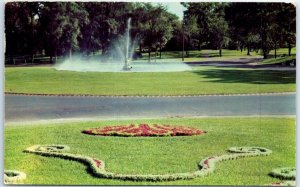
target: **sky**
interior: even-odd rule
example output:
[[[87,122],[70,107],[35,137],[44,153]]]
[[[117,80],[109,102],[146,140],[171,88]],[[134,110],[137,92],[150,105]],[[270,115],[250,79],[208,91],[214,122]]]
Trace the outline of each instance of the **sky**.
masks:
[[[160,4],[164,5],[167,9],[170,12],[178,16],[181,21],[183,18],[183,11],[186,9],[179,3],[181,2],[159,2],[159,4]],[[158,3],[156,3],[154,4],[158,4]]]

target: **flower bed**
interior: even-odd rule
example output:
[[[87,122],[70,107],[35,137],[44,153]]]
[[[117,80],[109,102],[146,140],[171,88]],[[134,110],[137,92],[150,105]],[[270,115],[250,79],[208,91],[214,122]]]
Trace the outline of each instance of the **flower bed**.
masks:
[[[233,154],[225,154],[217,156],[208,157],[200,161],[198,165],[198,170],[190,172],[183,173],[165,174],[128,174],[122,174],[110,172],[105,169],[105,163],[101,160],[78,154],[64,153],[60,151],[54,151],[56,147],[60,147],[68,149],[68,146],[58,145],[53,145],[54,149],[50,149],[52,151],[48,151],[51,146],[47,145],[45,149],[45,147],[41,145],[36,145],[26,149],[24,152],[38,154],[38,155],[47,156],[57,157],[69,160],[74,160],[83,163],[89,167],[93,175],[100,178],[104,178],[124,180],[143,181],[167,181],[188,179],[192,179],[198,177],[203,177],[208,175],[214,172],[216,163],[221,161],[230,160],[247,157],[260,156],[266,156],[272,153],[272,151],[268,149],[259,147],[245,147],[231,148],[230,151]],[[233,150],[239,150],[236,152]]]
[[[133,124],[129,124],[131,125],[108,126],[94,128],[90,128],[81,132],[92,135],[107,136],[187,136],[200,135],[206,133],[205,131],[190,127],[180,126],[176,126],[161,124],[163,125],[153,124],[154,125],[142,124],[137,125]]]

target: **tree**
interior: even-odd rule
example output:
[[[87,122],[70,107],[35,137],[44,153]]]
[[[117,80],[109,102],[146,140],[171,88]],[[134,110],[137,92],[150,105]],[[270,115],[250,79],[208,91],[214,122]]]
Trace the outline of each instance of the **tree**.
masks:
[[[186,52],[186,54],[189,58],[189,51],[191,47],[192,49],[194,45],[195,47],[196,39],[194,38],[197,38],[197,34],[199,34],[199,28],[197,24],[197,16],[193,15],[188,18],[186,16],[183,21],[184,26],[183,27],[183,40],[187,42],[185,42],[186,46],[185,48]],[[201,45],[198,43],[200,45],[199,50],[201,47]],[[198,41],[199,43],[199,40]]]
[[[31,55],[31,59],[33,60],[33,56],[37,51],[41,50],[41,40],[39,22],[38,22],[41,4],[37,2],[10,2],[5,5],[5,23],[6,45],[6,52],[12,59],[12,56],[18,54],[22,55],[29,54]]]
[[[247,54],[250,55],[250,52],[251,48],[257,48],[261,41],[260,34],[260,20],[257,16],[258,13],[257,4],[253,3],[229,3],[227,7],[226,5],[225,12],[225,18],[227,21],[229,25],[230,31],[230,37],[237,49],[243,50],[243,48],[247,48]]]
[[[219,56],[222,56],[222,48],[228,45],[230,39],[227,37],[228,27],[227,23],[224,18],[220,17],[215,17],[210,20],[210,33],[213,38],[212,40],[212,44],[218,49],[219,49]]]
[[[212,5],[214,5],[214,6],[212,10],[214,13],[208,18],[208,22],[210,34],[210,36],[213,46],[215,46],[218,50],[219,48],[219,55],[222,56],[222,48],[227,46],[230,40],[229,36],[228,38],[228,33],[229,27],[228,29],[228,24],[224,17],[225,15],[225,8],[226,4],[224,3],[217,3]]]
[[[181,3],[181,4],[188,9],[184,12],[184,20],[189,20],[193,21],[189,23],[192,23],[196,18],[197,27],[198,28],[193,31],[197,31],[196,33],[192,33],[191,36],[192,36],[194,40],[198,41],[197,43],[198,47],[198,50],[201,50],[202,46],[207,44],[208,43],[209,23],[210,17],[214,15],[214,11],[213,10],[216,3],[201,2],[197,3],[191,2],[193,3]]]
[[[143,42],[148,48],[148,60],[150,63],[152,49],[156,50],[155,51],[155,58],[158,49],[162,50],[162,47],[166,45],[167,41],[170,40],[173,29],[173,24],[174,26],[175,20],[179,18],[178,17],[166,11],[165,7],[161,5],[155,7],[148,3],[146,3],[144,7],[146,14],[147,12],[145,21],[143,25]]]
[[[228,21],[234,37],[232,37],[236,42],[248,48],[248,55],[251,47],[256,46],[256,49],[260,42],[260,47],[262,51],[264,58],[267,58],[270,50],[275,49],[275,54],[277,48],[284,46],[282,41],[286,40],[290,49],[295,42],[295,8],[292,4],[280,3],[230,3],[226,10],[225,16],[227,21]]]
[[[291,53],[291,49],[294,45],[295,47],[296,39],[296,8],[293,4],[289,3],[282,3],[279,11],[276,18],[280,28],[282,29],[282,33],[283,39],[287,44],[288,50],[288,54],[290,57]]]

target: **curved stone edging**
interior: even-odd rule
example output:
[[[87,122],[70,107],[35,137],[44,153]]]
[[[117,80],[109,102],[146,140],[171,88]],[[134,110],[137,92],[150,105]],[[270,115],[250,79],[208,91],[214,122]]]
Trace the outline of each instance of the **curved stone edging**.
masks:
[[[173,98],[180,97],[192,97],[211,96],[247,96],[266,95],[279,95],[290,94],[294,94],[297,92],[279,92],[259,93],[249,93],[224,94],[202,94],[182,95],[102,95],[82,94],[51,94],[31,93],[23,93],[9,92],[5,92],[6,95],[15,95],[34,96],[48,96],[67,97],[95,97],[114,98],[148,98],[165,97],[169,97]]]
[[[18,171],[14,170],[4,170],[4,183],[7,184],[15,184],[20,183],[24,180],[26,179],[26,174],[23,172]]]
[[[134,175],[128,174],[121,174],[110,172],[105,170],[105,165],[104,161],[94,158],[87,156],[76,154],[61,152],[56,152],[57,147],[65,147],[67,151],[69,146],[63,145],[34,145],[24,150],[24,152],[37,154],[37,155],[57,157],[77,161],[83,163],[89,167],[94,176],[101,178],[116,179],[122,180],[145,181],[169,181],[189,179],[206,176],[214,172],[216,163],[222,161],[230,160],[247,157],[260,156],[266,156],[272,153],[272,151],[268,149],[260,147],[234,147],[229,149],[230,152],[235,154],[224,154],[224,155],[208,157],[201,160],[198,165],[199,170],[192,172],[181,173],[169,174],[147,174],[143,175],[139,174]],[[46,151],[49,149],[51,151]],[[65,148],[59,149],[61,150]]]

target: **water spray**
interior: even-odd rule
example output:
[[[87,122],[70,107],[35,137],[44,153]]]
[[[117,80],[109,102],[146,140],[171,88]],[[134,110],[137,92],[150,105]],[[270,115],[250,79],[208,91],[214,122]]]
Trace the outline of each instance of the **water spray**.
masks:
[[[131,62],[131,58],[129,56],[130,39],[130,33],[131,23],[131,19],[130,17],[127,21],[127,26],[126,33],[125,37],[126,35],[126,44],[125,49],[126,47],[125,52],[125,59],[123,60],[125,60],[123,68],[123,70],[128,71],[132,69],[130,68],[132,68],[130,64]]]

